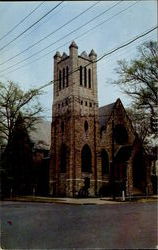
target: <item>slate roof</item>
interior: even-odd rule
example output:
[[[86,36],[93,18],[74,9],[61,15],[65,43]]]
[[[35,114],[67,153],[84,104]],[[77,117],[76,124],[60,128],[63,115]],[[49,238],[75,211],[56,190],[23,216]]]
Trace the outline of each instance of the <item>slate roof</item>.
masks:
[[[90,56],[95,56],[96,57],[97,56],[96,52],[92,49],[89,55]]]
[[[99,119],[100,127],[105,126],[106,126],[108,120],[111,114],[113,109],[116,102],[100,107],[99,110]]]
[[[70,44],[69,48],[73,47],[78,49],[78,47],[76,43],[74,42],[76,41],[72,41],[71,46]]]

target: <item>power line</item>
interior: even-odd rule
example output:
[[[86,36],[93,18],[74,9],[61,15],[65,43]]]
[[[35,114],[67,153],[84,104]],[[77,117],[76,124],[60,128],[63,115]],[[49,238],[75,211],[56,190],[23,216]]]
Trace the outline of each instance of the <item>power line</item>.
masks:
[[[136,50],[130,50],[136,47],[135,46],[133,43],[131,47],[130,45],[130,49],[127,47],[126,46],[123,52],[118,51],[118,54],[117,54],[119,57],[123,55],[127,55],[125,56],[130,55],[135,55],[132,53]],[[145,39],[140,40],[137,46],[138,46],[143,43],[149,40],[150,38],[150,40],[154,40],[154,38],[153,34],[151,34],[146,37],[143,38]],[[114,57],[114,61],[110,61],[112,60],[108,61],[113,65],[114,62],[116,62],[116,60]],[[100,70],[101,69],[98,69],[98,73]]]
[[[158,26],[156,26],[147,31],[137,36],[131,40],[120,46],[114,49],[107,53],[106,53],[95,61],[87,64],[86,67],[90,64],[95,63],[101,60],[105,57],[112,54],[113,53],[114,53],[118,50],[123,48],[123,47],[127,46],[137,40],[140,39],[140,38],[145,36],[153,31],[158,28]],[[59,80],[58,78],[57,80],[51,81],[48,83],[38,88],[38,90],[40,90],[44,88],[53,84]],[[72,73],[71,71],[69,74],[70,75],[79,70],[79,68],[75,69]],[[106,115],[99,115],[99,117],[104,116],[108,116]]]
[[[9,73],[15,72],[15,71],[20,69],[28,65],[30,65],[30,63],[32,63],[41,59],[45,56],[46,56],[51,53],[68,44],[72,41],[70,39],[69,41],[55,49],[45,54],[40,57],[39,57],[31,62],[21,66],[13,70],[8,72]],[[79,39],[77,38],[84,36],[82,35],[86,35],[86,34],[100,25],[106,22],[107,21],[111,20],[112,18],[120,14],[124,11],[128,9],[134,5],[135,4],[137,3],[135,3],[129,6],[125,9],[117,13],[111,17],[105,20],[105,21],[98,24],[94,27],[90,29],[82,34],[74,38],[74,40]],[[23,60],[23,61],[28,59],[31,57],[33,56],[31,56],[27,58]],[[17,65],[17,64],[10,66],[9,68],[13,67],[16,65]],[[23,62],[21,61],[19,62],[18,61],[18,65],[20,63]],[[7,69],[4,70],[0,72],[0,73],[8,69],[7,67]],[[2,74],[1,76],[3,76]]]
[[[89,21],[82,25],[78,27],[72,31],[56,41],[47,46],[40,50],[28,57],[16,63],[1,71],[0,72],[0,73],[5,71],[25,61],[40,53],[51,46],[62,40],[68,36],[72,34],[85,26],[91,22],[99,16],[98,14],[96,17],[89,20]],[[130,8],[137,3],[137,2],[129,6],[121,11],[117,12],[116,14],[100,23],[90,29],[89,30],[74,38],[75,40],[90,32],[91,31],[104,23],[109,21],[113,18]],[[41,57],[33,61],[33,62],[38,60],[38,59],[42,58],[47,55],[53,52],[54,50],[50,52],[45,54]],[[64,46],[70,42],[69,40],[68,42],[67,42],[63,45],[62,45],[55,49],[56,50]],[[108,9],[107,8],[106,12],[110,9],[116,6],[116,4],[114,5]],[[117,3],[117,4],[121,4],[119,3],[121,2]],[[101,16],[103,13],[102,11]],[[15,68],[14,72],[16,70]],[[105,14],[105,11],[104,12]]]
[[[8,59],[2,63],[0,65],[2,65],[11,60],[22,54],[36,45],[47,38],[51,35],[55,33],[70,23],[76,19],[89,10],[99,3],[101,1],[99,1],[95,3],[91,6],[82,12],[78,15],[71,19],[63,25],[58,28],[52,32],[50,33],[46,36],[41,39],[35,43],[31,45],[19,53],[12,57]]]
[[[30,16],[43,4],[44,4],[45,1],[44,1],[41,3],[35,8],[26,16],[18,23],[10,30],[4,35],[0,38],[0,41],[6,37],[7,36],[13,31],[21,24]]]
[[[90,62],[84,66],[87,67],[91,64],[96,63],[101,60],[105,57],[110,55],[117,51],[118,50],[122,49],[122,48],[127,46],[132,43],[144,36],[145,36],[153,31],[158,28],[158,26],[156,26],[147,31],[137,36],[131,40],[122,45],[119,46],[113,49],[109,52],[106,53],[95,61],[91,62]],[[50,85],[54,84],[54,83],[59,81],[59,79],[51,81],[44,85],[38,88],[38,90],[40,90]],[[77,68],[68,74],[70,75],[78,71],[79,71],[80,67]]]
[[[60,5],[65,1],[62,1],[58,4],[45,14],[39,19],[30,26],[25,30],[9,42],[7,44],[0,48],[0,51],[7,47],[9,45],[20,37],[30,29],[38,23],[44,18],[48,15]]]
[[[22,39],[26,37],[27,36],[28,36],[33,32],[39,28],[41,26],[49,21],[52,17],[53,16],[53,17],[57,14],[64,8],[66,7],[64,6],[62,6],[57,12],[53,13],[53,15],[51,16],[43,22],[41,23],[27,34],[22,38]]]
[[[146,40],[146,37],[144,37],[145,39],[142,40],[141,43],[145,41]],[[84,97],[84,99],[90,100],[89,99],[89,98]],[[132,49],[135,45],[132,44]],[[130,52],[133,52],[131,50],[131,46],[130,48]],[[148,37],[149,39],[149,36]],[[127,47],[126,48],[127,50]],[[119,55],[120,55],[120,54],[119,53]],[[110,60],[110,62],[111,62],[111,61]],[[52,110],[52,109],[51,108],[51,110]],[[50,111],[50,110],[49,109],[49,111]]]
[[[64,7],[65,9],[65,6],[63,6],[56,12],[52,14],[54,15],[51,16],[43,22],[38,25],[38,26],[33,29],[27,34],[26,34],[22,37],[18,40],[20,41],[31,34],[32,33],[45,23],[47,23],[52,17],[53,16],[54,16],[60,12]],[[12,45],[11,49],[12,49],[18,44],[13,44],[15,45]],[[1,64],[0,65],[1,65],[5,63],[5,62]]]
[[[120,49],[122,49],[122,48],[127,46],[137,40],[146,35],[150,33],[156,29],[158,28],[158,26],[156,26],[147,31],[137,36],[133,39],[118,47],[114,49],[107,53],[106,53],[95,61],[93,62],[91,62],[84,66],[86,67],[93,63],[95,63],[101,60],[105,57],[112,54],[113,53]],[[53,84],[54,84],[54,83],[59,81],[59,79],[51,81],[46,84],[41,86],[41,87],[38,88],[38,90],[40,90]],[[77,68],[73,71],[68,74],[70,75],[78,71],[79,71],[80,68],[79,67]]]
[[[35,43],[31,45],[19,53],[12,57],[8,59],[2,63],[0,65],[2,65],[11,60],[22,54],[28,50],[35,46],[50,36],[54,34],[61,29],[72,22],[79,17],[88,11],[100,2],[101,1],[99,1],[95,3],[89,7],[73,18],[69,20],[69,21],[62,25],[58,28],[50,33],[46,36],[41,39]],[[55,42],[50,44],[50,45],[46,47],[41,50],[40,51],[40,52],[44,50],[61,40],[68,36],[69,35],[80,29],[94,20],[104,14],[108,11],[113,8],[117,5],[121,3],[119,2],[115,4],[111,7],[101,13],[84,24],[80,26],[71,32],[67,34],[66,35]],[[39,52],[35,52],[38,53],[39,53]],[[124,0],[120,0],[122,1]]]
[[[96,62],[97,62],[101,60],[105,57],[109,55],[122,48],[129,45],[130,44],[135,41],[146,35],[150,33],[156,29],[158,28],[158,26],[156,26],[146,32],[141,34],[142,35],[140,35],[136,37],[132,40],[128,42],[127,43],[120,46],[115,49],[114,49],[100,57]]]
[[[72,40],[69,40],[69,41],[65,43],[65,44],[60,46],[54,50],[45,54],[42,56],[29,63],[23,65],[13,70],[8,72],[9,73],[15,72],[15,71],[20,69],[26,66],[30,65],[30,63],[32,63],[41,59],[45,56],[53,52],[54,51],[55,51],[64,46],[70,43]],[[83,36],[84,35],[88,33],[89,31],[87,32],[85,32],[81,35]],[[80,37],[82,36],[79,36],[75,38],[74,39],[74,40]],[[5,75],[0,75],[0,76],[4,76]]]
[[[137,36],[131,40],[127,42],[122,45],[111,50],[110,52],[106,53],[95,61],[87,64],[87,65],[84,66],[86,67],[90,65],[90,64],[95,63],[101,60],[105,57],[111,55],[111,54],[116,52],[116,51],[121,49],[126,46],[127,46],[132,43],[139,39],[140,39],[140,38],[145,36],[153,31],[158,28],[158,26],[156,26],[147,31]],[[37,88],[37,90],[40,90],[53,84],[54,84],[54,83],[59,81],[59,79],[51,81],[46,84],[41,86],[42,87]],[[77,68],[68,74],[70,75],[78,71],[79,69],[79,67]]]

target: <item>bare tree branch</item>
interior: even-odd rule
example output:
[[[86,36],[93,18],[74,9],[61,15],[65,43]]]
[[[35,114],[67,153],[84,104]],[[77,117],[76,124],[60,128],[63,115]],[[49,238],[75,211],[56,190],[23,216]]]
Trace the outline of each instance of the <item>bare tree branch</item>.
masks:
[[[158,102],[157,98],[158,84],[158,42],[150,41],[141,45],[138,49],[138,55],[136,59],[129,62],[125,60],[118,61],[118,68],[115,70],[119,77],[117,81],[112,82],[117,85],[129,96],[133,99],[133,104],[135,109],[139,110],[140,113],[144,114],[144,117],[141,117],[140,121],[137,120],[137,123],[142,122],[148,126],[143,128],[143,134],[139,131],[142,137],[142,139],[154,133],[154,131],[151,124],[150,119],[156,119],[156,109]],[[149,114],[147,119],[145,114]]]
[[[0,134],[0,138],[5,135],[7,140],[9,140],[12,136],[16,121],[20,113],[21,114],[27,117],[27,121],[29,121],[29,128],[31,128],[38,118],[37,116],[41,111],[42,113],[42,108],[39,103],[35,106],[35,98],[39,96],[42,93],[35,89],[34,89],[24,92],[19,88],[19,86],[11,81],[10,81],[6,83],[5,84],[0,82]]]

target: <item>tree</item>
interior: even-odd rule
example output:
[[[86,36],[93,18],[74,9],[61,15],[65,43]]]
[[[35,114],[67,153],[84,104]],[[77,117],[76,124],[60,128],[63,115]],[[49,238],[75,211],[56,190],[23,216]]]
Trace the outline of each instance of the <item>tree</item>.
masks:
[[[33,164],[32,153],[32,149],[33,145],[31,141],[26,128],[25,127],[25,122],[21,114],[20,113],[15,123],[14,129],[12,134],[12,138],[6,148],[2,156],[2,160],[3,172],[1,180],[2,182],[2,191],[3,195],[10,195],[10,190],[12,189],[15,195],[16,194],[27,194],[31,193],[32,189],[32,170]]]
[[[145,131],[146,136],[152,135],[156,135],[157,130],[156,126],[157,118],[157,95],[158,73],[158,43],[153,41],[148,42],[144,43],[138,48],[138,58],[129,62],[125,60],[118,61],[119,67],[115,70],[119,76],[119,80],[112,82],[122,88],[125,93],[132,98],[132,111],[136,110],[135,115],[135,119],[137,116],[137,124],[144,123],[145,127]]]
[[[32,129],[34,125],[38,118],[37,116],[42,110],[41,106],[36,99],[41,93],[40,91],[36,89],[32,89],[25,92],[21,90],[19,86],[11,81],[6,82],[8,83],[4,83],[0,82],[0,141],[5,140],[9,143],[9,142],[12,138],[15,125],[17,119],[20,113],[24,116],[23,117],[26,129]]]
[[[145,112],[141,112],[135,108],[133,107],[125,109],[127,112],[129,117],[131,118],[133,126],[135,130],[139,136],[139,140],[141,141],[144,146],[147,152],[148,150],[148,153],[150,149],[149,146],[151,143],[151,141],[152,137],[150,136],[151,132],[150,127],[150,120],[148,116]]]

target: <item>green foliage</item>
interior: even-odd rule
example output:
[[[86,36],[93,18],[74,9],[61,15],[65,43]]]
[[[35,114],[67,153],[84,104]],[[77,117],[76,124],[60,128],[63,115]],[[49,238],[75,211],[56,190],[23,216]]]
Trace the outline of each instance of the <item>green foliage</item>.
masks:
[[[0,82],[0,140],[4,140],[7,142],[12,139],[13,132],[15,125],[15,123],[20,113],[24,116],[23,117],[25,124],[26,129],[31,129],[37,120],[38,118],[37,116],[42,110],[41,106],[36,99],[41,93],[40,91],[36,89],[32,89],[25,92],[21,90],[19,86],[11,81],[6,82],[8,83],[4,83]]]
[[[119,61],[118,62],[119,67],[115,70],[119,76],[119,80],[112,82],[122,88],[125,93],[132,98],[133,102],[132,103],[132,112],[135,113],[135,118],[137,121],[137,125],[141,126],[145,129],[143,133],[145,133],[147,137],[152,134],[156,135],[156,129],[153,125],[153,119],[156,120],[157,112],[157,98],[158,76],[158,43],[153,41],[149,41],[141,45],[138,49],[138,55],[136,59],[129,62],[125,60]]]

